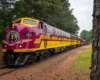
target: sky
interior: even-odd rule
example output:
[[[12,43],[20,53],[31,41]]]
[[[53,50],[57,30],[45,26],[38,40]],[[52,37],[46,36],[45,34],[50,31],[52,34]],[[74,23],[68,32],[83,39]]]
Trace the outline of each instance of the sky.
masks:
[[[70,5],[71,4],[70,8],[73,9],[74,9],[72,14],[75,16],[78,22],[78,25],[80,28],[78,35],[81,35],[79,34],[83,31],[81,30],[85,30],[90,31],[92,28],[92,21],[93,17],[92,19],[93,7],[93,0],[69,0]]]

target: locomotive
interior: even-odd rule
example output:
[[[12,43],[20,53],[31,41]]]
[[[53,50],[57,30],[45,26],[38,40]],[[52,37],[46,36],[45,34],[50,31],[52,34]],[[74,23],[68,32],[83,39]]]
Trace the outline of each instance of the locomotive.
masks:
[[[89,44],[88,42],[81,39],[69,33],[62,30],[56,28],[40,20],[32,18],[27,17],[23,17],[16,20],[8,26],[3,30],[3,41],[2,45],[3,59],[5,65],[10,66],[17,66],[26,65],[30,63],[32,63],[38,60],[42,60],[43,58],[48,57],[56,52],[59,52],[68,50],[82,45]]]

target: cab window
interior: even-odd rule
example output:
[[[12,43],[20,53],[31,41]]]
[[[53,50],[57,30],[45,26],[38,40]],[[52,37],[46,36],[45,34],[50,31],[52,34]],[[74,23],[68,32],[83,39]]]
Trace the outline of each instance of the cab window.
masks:
[[[36,25],[36,21],[25,19],[24,19],[23,23],[27,24]]]
[[[14,22],[16,23],[20,23],[22,21],[20,20],[16,21]]]
[[[43,23],[40,23],[39,25],[39,29],[43,29]]]

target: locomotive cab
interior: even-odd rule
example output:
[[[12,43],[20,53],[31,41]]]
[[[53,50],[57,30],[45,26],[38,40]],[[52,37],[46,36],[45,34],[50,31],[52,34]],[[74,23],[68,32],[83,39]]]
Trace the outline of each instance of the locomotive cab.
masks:
[[[38,46],[34,44],[34,42],[36,38],[37,37],[39,36],[39,32],[36,31],[38,31],[38,27],[39,23],[38,20],[29,18],[22,18],[15,20],[15,21],[5,28],[3,33],[6,35],[3,37],[2,51],[3,53],[3,59],[5,64],[8,65],[17,65],[17,66],[21,64],[19,63],[23,63],[23,65],[25,65],[28,59],[31,55],[30,54],[35,51],[33,50],[36,48],[38,48]]]

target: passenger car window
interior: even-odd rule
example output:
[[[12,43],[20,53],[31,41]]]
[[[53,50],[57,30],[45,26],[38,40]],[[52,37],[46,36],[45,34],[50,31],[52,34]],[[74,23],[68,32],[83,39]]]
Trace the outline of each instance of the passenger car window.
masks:
[[[47,27],[47,32],[53,33],[53,28],[52,28],[48,26]]]
[[[53,33],[56,34],[56,29],[53,29]]]

